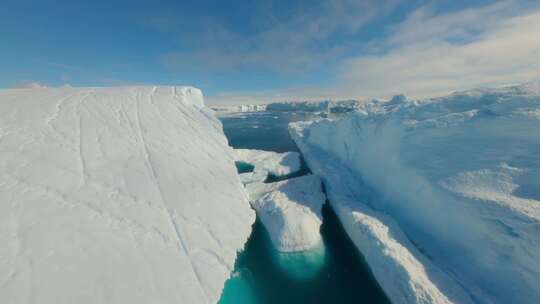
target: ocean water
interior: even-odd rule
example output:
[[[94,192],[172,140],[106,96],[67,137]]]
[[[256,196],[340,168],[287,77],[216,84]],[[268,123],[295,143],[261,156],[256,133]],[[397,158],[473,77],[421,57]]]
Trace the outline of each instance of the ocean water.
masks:
[[[227,281],[219,303],[224,304],[253,304],[266,303],[270,304],[301,303],[390,303],[376,282],[363,258],[346,234],[337,217],[329,205],[325,204],[323,211],[323,222],[321,229],[324,244],[319,248],[301,253],[287,254],[281,253],[274,249],[269,236],[263,225],[257,220],[254,225],[252,234],[243,252],[239,254],[232,277]],[[311,113],[276,113],[260,112],[258,113],[238,114],[221,117],[225,133],[233,147],[267,150],[281,152],[298,150],[288,134],[287,125],[290,121],[307,120],[315,118]],[[250,169],[240,166],[240,170]]]
[[[278,152],[299,151],[293,141],[289,136],[287,126],[289,122],[308,120],[315,118],[312,114],[299,112],[295,113],[287,112],[280,113],[264,112],[257,112],[253,113],[241,113],[220,117],[223,124],[224,131],[229,141],[230,145],[236,148],[258,149]]]

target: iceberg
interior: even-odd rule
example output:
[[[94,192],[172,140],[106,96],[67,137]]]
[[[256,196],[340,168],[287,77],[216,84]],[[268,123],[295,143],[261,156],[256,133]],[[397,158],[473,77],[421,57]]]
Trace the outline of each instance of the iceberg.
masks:
[[[261,221],[266,228],[276,249],[281,252],[299,252],[314,249],[322,244],[320,229],[322,222],[322,207],[325,201],[325,197],[321,187],[321,180],[313,175],[307,175],[273,183],[256,183],[248,184],[246,188],[250,196],[251,204],[256,211]]]
[[[246,149],[234,149],[235,160],[241,164],[245,164],[252,165],[255,169],[251,172],[245,172],[241,174],[241,179],[244,184],[247,184],[255,182],[262,182],[269,177],[280,178],[284,178],[301,170],[300,154],[297,152],[292,152],[278,153],[269,151]]]
[[[20,89],[0,90],[0,244],[0,303],[215,303],[219,299],[224,283],[231,274],[238,251],[242,249],[250,233],[255,217],[234,166],[234,156],[223,134],[221,124],[204,105],[202,91],[188,87],[121,87],[117,88],[94,88]]]
[[[540,184],[540,135],[540,84],[529,84],[495,89],[479,89],[455,93],[444,97],[425,100],[412,100],[400,95],[388,102],[374,101],[360,105],[356,111],[342,119],[290,124],[290,132],[311,170],[323,180],[331,204],[353,241],[365,257],[379,283],[393,302],[398,303],[490,303],[499,302],[526,303],[540,300]]]

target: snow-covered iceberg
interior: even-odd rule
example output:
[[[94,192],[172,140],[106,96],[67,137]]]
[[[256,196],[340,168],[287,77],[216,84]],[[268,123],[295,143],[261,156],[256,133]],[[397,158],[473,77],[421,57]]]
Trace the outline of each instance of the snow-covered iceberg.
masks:
[[[388,102],[373,101],[362,105],[357,112],[342,119],[292,124],[290,130],[312,171],[322,177],[331,203],[352,239],[365,256],[375,276],[392,301],[398,303],[434,303],[474,301],[480,303],[528,303],[540,301],[540,139],[540,85],[524,85],[499,89],[481,89],[456,93],[443,98],[415,101],[399,96]]]
[[[237,252],[243,247],[250,233],[254,215],[235,169],[232,150],[228,146],[220,123],[204,105],[201,91],[186,87],[125,87],[121,88],[81,88],[0,90],[0,245],[0,303],[214,303],[218,300],[225,281],[232,271]]]
[[[256,183],[248,184],[246,188],[250,194],[251,204],[256,211],[261,221],[266,228],[275,247],[281,252],[296,252],[314,249],[322,244],[320,229],[322,222],[322,207],[325,201],[325,196],[322,190],[320,179],[312,174],[273,183]]]
[[[268,176],[279,177],[283,178],[299,171],[301,168],[300,154],[297,152],[292,152],[278,153],[270,151],[247,149],[234,149],[235,160],[240,163],[252,165],[255,169],[251,172],[246,172],[241,174],[241,179],[244,184],[246,184],[265,181]]]

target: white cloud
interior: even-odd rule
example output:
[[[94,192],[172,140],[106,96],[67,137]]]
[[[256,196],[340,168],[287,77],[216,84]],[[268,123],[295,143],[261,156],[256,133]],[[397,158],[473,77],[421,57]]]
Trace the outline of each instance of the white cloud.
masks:
[[[534,81],[540,81],[540,11],[538,5],[517,1],[499,1],[490,5],[437,14],[429,5],[413,11],[403,22],[389,26],[388,35],[368,42],[371,55],[360,54],[338,60],[328,72],[337,75],[334,83],[316,87],[297,87],[293,84],[286,90],[262,92],[231,92],[210,97],[208,103],[261,103],[280,100],[300,100],[353,98],[364,99],[376,97],[389,97],[395,94],[404,93],[413,97],[429,97],[446,94],[453,91],[485,86],[495,86]],[[304,61],[303,65],[310,66],[313,60],[318,61],[339,56],[339,49],[348,45],[335,46],[338,51],[316,55],[302,52],[295,53],[293,48],[284,48],[277,60],[273,58],[275,49],[270,53],[257,53],[258,59],[248,55],[241,59],[256,62],[265,61],[273,65],[286,63],[290,60]],[[345,21],[327,25],[332,31],[346,30],[353,31],[357,26],[345,17]],[[288,38],[305,31],[305,27],[322,28],[321,24],[331,22],[324,19],[311,25],[307,23],[301,31],[288,33]],[[323,31],[321,37],[328,34]],[[217,61],[230,60],[222,58]],[[272,35],[279,36],[277,31]]]
[[[393,47],[389,52],[378,56],[361,56],[346,60],[340,67],[343,94],[365,97],[385,97],[397,93],[405,93],[412,96],[421,97],[443,94],[456,90],[481,86],[491,86],[540,80],[540,11],[518,14],[514,2],[499,2],[494,5],[436,16],[430,14],[423,8],[411,14],[407,20],[395,28],[393,33],[384,43]]]

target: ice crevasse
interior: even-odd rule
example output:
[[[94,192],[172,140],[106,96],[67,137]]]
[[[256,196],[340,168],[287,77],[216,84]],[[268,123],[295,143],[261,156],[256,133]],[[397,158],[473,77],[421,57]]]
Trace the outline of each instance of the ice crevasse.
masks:
[[[355,112],[341,119],[291,124],[290,131],[311,170],[323,179],[329,200],[349,235],[365,257],[379,283],[394,303],[534,303],[540,300],[540,84],[528,84],[495,89],[479,89],[454,93],[445,97],[423,100],[411,100],[399,95],[389,101],[374,101],[361,104]]]
[[[0,244],[0,303],[214,303],[218,300],[225,281],[231,274],[237,253],[244,245],[250,233],[255,217],[234,166],[233,152],[228,146],[220,123],[204,105],[202,91],[187,87],[122,87],[118,88],[55,88],[0,90]]]

